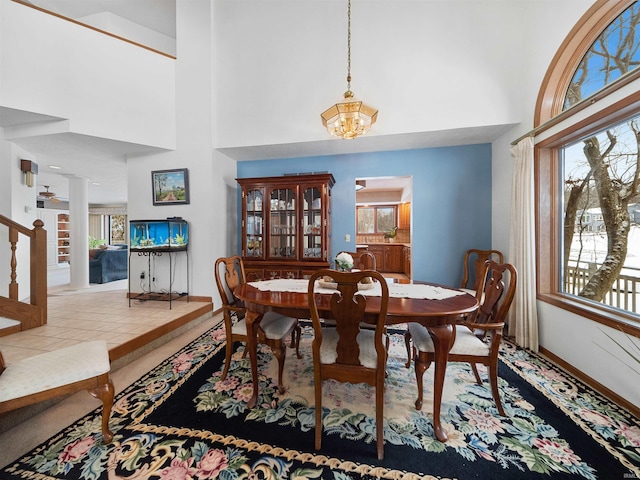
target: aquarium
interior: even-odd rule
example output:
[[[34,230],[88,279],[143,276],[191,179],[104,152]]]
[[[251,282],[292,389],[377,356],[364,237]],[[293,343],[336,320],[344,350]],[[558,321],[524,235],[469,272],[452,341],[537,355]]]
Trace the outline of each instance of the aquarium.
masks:
[[[168,218],[164,220],[134,220],[130,221],[130,251],[173,251],[186,250],[188,245],[189,237],[189,229],[188,222],[180,218]]]

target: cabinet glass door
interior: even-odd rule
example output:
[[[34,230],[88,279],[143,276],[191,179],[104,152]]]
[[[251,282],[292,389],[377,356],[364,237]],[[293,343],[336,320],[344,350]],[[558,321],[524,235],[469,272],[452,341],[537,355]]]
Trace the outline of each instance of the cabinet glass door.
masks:
[[[296,259],[296,229],[297,225],[296,218],[296,190],[288,188],[272,189],[269,196],[270,203],[269,206],[269,223],[270,227],[269,238],[269,257],[274,258],[279,258]]]
[[[263,225],[263,195],[261,190],[248,190],[246,197],[246,214],[245,237],[245,257],[263,257],[264,236]]]
[[[303,199],[302,221],[303,235],[303,258],[310,259],[319,259],[323,257],[322,227],[322,216],[322,192],[321,188],[315,187],[304,188],[302,197]]]

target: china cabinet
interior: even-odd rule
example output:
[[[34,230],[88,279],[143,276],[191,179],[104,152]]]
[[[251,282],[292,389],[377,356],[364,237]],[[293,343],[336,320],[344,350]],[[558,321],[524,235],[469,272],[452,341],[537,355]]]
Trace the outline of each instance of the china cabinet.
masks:
[[[276,278],[306,278],[316,269],[329,267],[331,251],[331,189],[336,181],[330,173],[314,174],[288,175],[277,177],[247,178],[236,179],[241,188],[242,213],[241,224],[241,254],[248,280]]]

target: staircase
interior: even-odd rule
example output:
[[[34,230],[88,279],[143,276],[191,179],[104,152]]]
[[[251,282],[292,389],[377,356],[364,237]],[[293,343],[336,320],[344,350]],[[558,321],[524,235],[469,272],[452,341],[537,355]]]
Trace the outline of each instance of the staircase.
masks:
[[[0,214],[0,224],[8,228],[0,228],[0,234],[8,233],[8,247],[11,251],[10,260],[10,282],[8,288],[8,297],[0,296],[0,336],[7,335],[47,324],[47,272],[46,249],[46,232],[43,228],[44,223],[40,220],[34,221],[32,230],[23,226]],[[19,286],[17,279],[17,261],[16,250],[20,240],[28,241],[30,282],[29,289],[29,303],[20,301]],[[0,249],[7,248],[1,244],[4,238],[0,237]]]
[[[21,331],[21,322],[16,320],[11,319],[2,317],[0,317],[0,336],[2,336],[14,333]]]

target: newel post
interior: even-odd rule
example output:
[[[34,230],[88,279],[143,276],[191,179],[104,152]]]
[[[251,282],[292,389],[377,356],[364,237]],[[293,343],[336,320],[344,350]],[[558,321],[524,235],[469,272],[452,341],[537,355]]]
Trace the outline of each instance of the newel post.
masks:
[[[31,304],[39,307],[41,312],[40,321],[40,325],[45,325],[47,321],[47,231],[43,228],[44,222],[38,218],[33,224],[34,228],[31,240],[30,251],[31,258],[30,267],[30,292]]]

